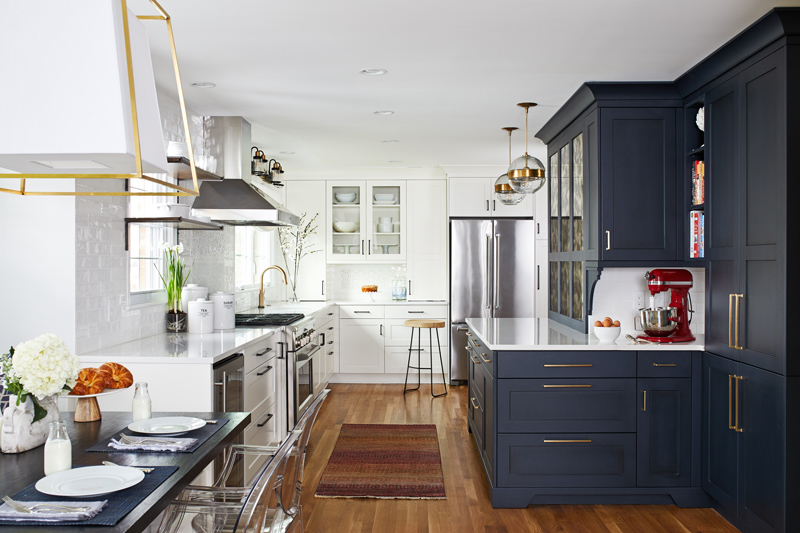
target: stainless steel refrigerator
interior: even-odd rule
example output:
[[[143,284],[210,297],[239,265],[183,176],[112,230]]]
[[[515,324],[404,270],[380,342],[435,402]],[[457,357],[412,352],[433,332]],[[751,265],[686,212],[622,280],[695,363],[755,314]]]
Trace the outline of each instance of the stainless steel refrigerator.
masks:
[[[451,320],[450,347],[451,381],[468,380],[468,365],[466,327],[466,318],[485,318],[534,317],[535,268],[534,255],[535,224],[533,220],[499,219],[450,219],[450,316]]]

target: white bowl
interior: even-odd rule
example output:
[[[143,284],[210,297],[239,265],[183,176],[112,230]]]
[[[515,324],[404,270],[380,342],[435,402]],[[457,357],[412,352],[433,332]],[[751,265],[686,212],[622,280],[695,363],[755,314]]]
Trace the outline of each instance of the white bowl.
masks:
[[[395,194],[385,194],[387,193],[380,194],[376,193],[375,195],[374,193],[374,200],[377,201],[394,201],[395,199]]]
[[[191,206],[185,204],[173,203],[165,203],[161,204],[156,204],[153,208],[156,216],[165,217],[188,217],[191,213]]]
[[[621,327],[602,327],[594,326],[594,332],[595,336],[599,339],[601,343],[611,343],[615,341],[620,334]]]
[[[356,193],[334,193],[334,196],[337,202],[341,202],[348,203],[355,201],[356,197]]]
[[[333,221],[333,227],[335,231],[342,233],[352,233],[358,230],[358,222],[340,221]]]
[[[185,142],[170,141],[168,144],[167,155],[173,157],[188,157],[189,154],[187,146]]]

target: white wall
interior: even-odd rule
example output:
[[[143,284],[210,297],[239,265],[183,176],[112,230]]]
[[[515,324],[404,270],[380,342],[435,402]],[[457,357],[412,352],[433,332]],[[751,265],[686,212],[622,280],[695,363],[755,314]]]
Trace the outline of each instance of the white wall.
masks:
[[[53,333],[65,341],[70,350],[74,351],[76,343],[75,324],[75,285],[76,273],[75,250],[75,198],[68,196],[21,196],[0,192],[0,249],[2,253],[0,260],[0,353],[6,353],[9,347],[45,333]],[[75,190],[75,180],[37,180],[36,190]],[[2,180],[2,186],[12,188],[8,180]]]
[[[654,266],[650,268],[605,268],[602,272],[601,278],[596,284],[593,302],[593,314],[589,316],[590,327],[597,320],[602,320],[607,316],[621,322],[621,335],[630,334],[635,336],[642,333],[634,330],[634,319],[640,306],[636,305],[636,293],[642,293],[644,301],[642,307],[648,307],[650,295],[644,276],[647,271],[658,267]],[[692,273],[693,279],[693,287],[689,291],[695,311],[690,327],[691,331],[695,334],[704,334],[705,311],[705,270],[701,268],[686,269]],[[657,305],[668,305],[668,300],[664,303],[658,303]],[[665,297],[663,293],[657,296]]]

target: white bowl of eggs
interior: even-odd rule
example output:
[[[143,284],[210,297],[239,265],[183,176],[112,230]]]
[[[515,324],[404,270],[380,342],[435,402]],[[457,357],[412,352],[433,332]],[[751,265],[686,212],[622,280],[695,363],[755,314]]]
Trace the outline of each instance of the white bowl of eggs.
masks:
[[[603,321],[596,321],[594,325],[594,333],[601,343],[612,343],[619,337],[621,330],[620,322],[618,320],[614,320],[609,317],[605,317]]]

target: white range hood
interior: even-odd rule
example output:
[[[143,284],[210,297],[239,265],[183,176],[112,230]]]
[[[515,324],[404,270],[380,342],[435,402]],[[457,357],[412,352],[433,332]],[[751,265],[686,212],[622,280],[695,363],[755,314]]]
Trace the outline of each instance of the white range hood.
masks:
[[[0,87],[0,167],[25,174],[128,174],[137,172],[123,20],[123,2],[112,0],[97,1],[77,0],[32,0],[0,2],[0,63],[4,72]],[[147,35],[143,23],[127,11],[143,172],[168,172]]]

